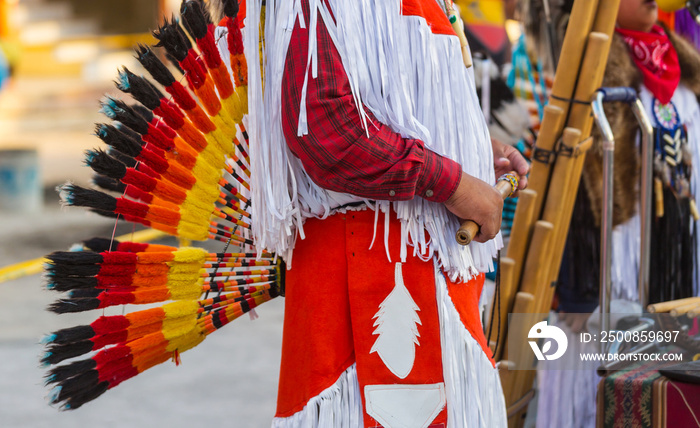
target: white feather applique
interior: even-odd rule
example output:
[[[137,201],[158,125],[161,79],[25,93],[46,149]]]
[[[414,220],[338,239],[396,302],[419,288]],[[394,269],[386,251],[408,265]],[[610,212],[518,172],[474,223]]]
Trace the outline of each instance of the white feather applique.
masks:
[[[412,298],[404,284],[401,263],[395,263],[395,288],[379,306],[379,310],[374,317],[376,330],[372,333],[379,336],[372,347],[370,353],[377,352],[384,363],[393,374],[402,379],[406,378],[413,368],[415,357],[415,346],[420,346],[418,329],[417,325],[422,323],[417,313],[420,309]]]

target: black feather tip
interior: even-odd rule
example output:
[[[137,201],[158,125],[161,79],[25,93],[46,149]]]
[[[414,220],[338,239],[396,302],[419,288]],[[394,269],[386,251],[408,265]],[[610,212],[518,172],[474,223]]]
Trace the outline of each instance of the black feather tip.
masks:
[[[95,149],[86,151],[86,157],[85,161],[86,165],[92,168],[96,172],[105,176],[118,180],[123,178],[127,170],[127,166],[118,160],[111,157],[101,149]]]
[[[131,157],[135,157],[139,155],[143,146],[139,143],[140,139],[138,140],[127,134],[121,129],[113,125],[105,124],[96,124],[95,134],[108,145]]]
[[[99,308],[100,300],[96,298],[72,298],[68,299],[61,299],[49,305],[48,309],[52,312],[59,314],[83,312]]]
[[[164,64],[160,61],[149,47],[139,44],[136,50],[136,58],[158,83],[165,87],[172,85],[175,81],[174,77]]]
[[[83,187],[68,183],[57,188],[58,191],[64,204],[71,206],[80,206],[92,208],[104,211],[114,212],[117,207],[117,199],[100,191],[83,188]]]
[[[86,359],[55,367],[54,367],[45,375],[45,384],[48,385],[62,382],[86,372],[96,369],[97,363],[92,359]]]
[[[191,1],[186,1],[181,4],[180,12],[183,18],[185,26],[190,34],[196,39],[201,39],[205,37],[208,31],[207,24],[207,17],[205,16],[203,7],[201,3],[197,1],[189,0]]]
[[[228,17],[235,18],[237,15],[239,11],[239,4],[238,0],[223,0],[223,2],[224,14]]]
[[[99,111],[111,119],[118,121],[142,135],[146,134],[148,131],[148,123],[145,118],[138,113],[130,106],[120,100],[107,96],[101,103],[102,109]]]
[[[77,289],[94,289],[98,284],[97,280],[94,276],[90,277],[74,277],[59,275],[53,275],[48,277],[47,289],[60,292],[64,292]]]
[[[88,340],[78,342],[65,344],[53,344],[47,347],[47,351],[40,362],[44,365],[54,365],[66,360],[80,356],[90,352],[93,350],[94,342]]]
[[[61,264],[66,265],[84,265],[102,263],[103,259],[102,255],[98,253],[89,251],[57,251],[45,256],[55,265]]]
[[[99,174],[95,174],[92,178],[92,182],[95,186],[105,190],[122,194],[126,191],[126,185],[119,181],[109,177]]]
[[[178,61],[183,61],[187,56],[192,46],[189,40],[180,27],[174,17],[170,20],[164,20],[164,22],[157,30],[153,31],[153,36],[159,40],[157,47],[164,47],[170,55],[171,55]]]
[[[121,242],[116,240],[112,241],[111,239],[105,238],[95,237],[90,239],[82,241],[83,246],[95,252],[99,253],[109,251],[115,251]]]
[[[50,344],[57,344],[62,345],[85,341],[95,336],[95,331],[90,325],[82,325],[63,329],[56,331],[51,334],[46,336],[42,339],[42,343],[47,345]]]

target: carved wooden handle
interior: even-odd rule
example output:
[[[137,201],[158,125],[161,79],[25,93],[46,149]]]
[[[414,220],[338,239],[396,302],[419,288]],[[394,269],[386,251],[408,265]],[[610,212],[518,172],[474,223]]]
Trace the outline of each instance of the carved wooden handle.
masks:
[[[513,172],[511,172],[500,177],[495,187],[496,189],[501,195],[504,200],[513,193],[514,193],[518,186],[519,178],[517,174]],[[479,225],[471,220],[466,220],[461,225],[456,234],[456,239],[459,244],[464,246],[470,244],[479,231]]]

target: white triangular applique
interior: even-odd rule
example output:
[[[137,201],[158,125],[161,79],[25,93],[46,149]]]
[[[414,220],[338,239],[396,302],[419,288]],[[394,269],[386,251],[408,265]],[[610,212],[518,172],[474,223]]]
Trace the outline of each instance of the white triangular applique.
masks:
[[[393,374],[402,379],[406,378],[413,368],[415,357],[415,346],[420,345],[418,339],[419,335],[417,325],[421,323],[417,312],[421,310],[414,301],[404,284],[402,273],[402,263],[395,263],[395,288],[379,306],[379,310],[374,317],[376,330],[372,333],[379,336],[372,347],[370,353],[377,352],[384,363]]]
[[[446,405],[446,397],[444,383],[426,385],[368,385],[364,388],[367,413],[385,428],[423,428],[428,427]]]

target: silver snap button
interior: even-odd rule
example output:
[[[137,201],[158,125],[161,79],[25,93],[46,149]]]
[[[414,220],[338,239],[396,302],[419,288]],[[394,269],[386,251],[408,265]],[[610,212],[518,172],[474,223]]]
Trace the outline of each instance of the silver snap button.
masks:
[[[433,190],[427,190],[426,193],[426,197],[428,197],[428,198],[433,196],[434,194]]]
[[[389,192],[389,196],[393,197],[394,195],[395,197],[396,192],[394,190],[390,190]]]

